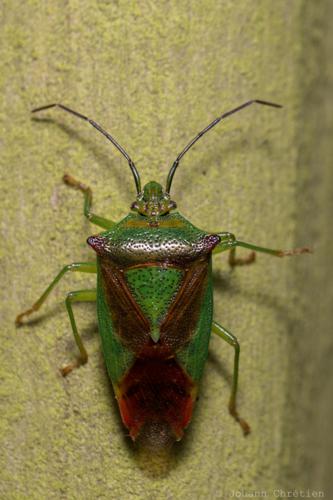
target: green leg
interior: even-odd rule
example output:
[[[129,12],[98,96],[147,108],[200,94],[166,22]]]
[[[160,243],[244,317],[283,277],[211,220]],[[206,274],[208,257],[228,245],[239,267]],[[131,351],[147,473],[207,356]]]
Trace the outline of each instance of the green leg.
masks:
[[[240,351],[240,346],[238,342],[236,337],[220,325],[213,320],[212,327],[212,331],[219,336],[233,347],[235,352],[234,357],[234,366],[232,388],[231,395],[229,403],[229,412],[241,426],[243,431],[244,435],[246,435],[250,432],[250,428],[246,421],[240,417],[237,411],[236,406],[236,400],[238,384],[239,361]]]
[[[39,309],[55,286],[60,280],[66,272],[75,272],[96,273],[97,271],[96,262],[88,262],[84,263],[73,263],[65,266],[55,278],[40,297],[30,308],[18,315],[15,321],[16,325],[21,325],[24,317],[28,316]]]
[[[105,229],[111,228],[115,223],[112,221],[104,218],[100,216],[94,214],[90,211],[92,203],[92,192],[90,188],[84,184],[78,181],[71,176],[67,174],[63,175],[63,181],[68,185],[83,192],[84,196],[84,216],[88,218],[90,222]]]
[[[96,301],[96,290],[82,290],[80,291],[75,291],[69,292],[66,298],[65,302],[67,310],[70,320],[74,337],[77,345],[80,352],[80,357],[74,361],[62,367],[60,370],[63,376],[68,375],[74,368],[78,368],[80,365],[85,364],[88,360],[88,355],[78,331],[72,308],[72,304],[76,302],[92,302]]]
[[[230,249],[229,259],[229,263],[231,266],[249,264],[255,261],[255,252],[260,252],[269,254],[274,256],[281,257],[287,256],[298,255],[305,253],[312,253],[311,249],[307,247],[297,248],[288,250],[274,249],[259,246],[237,240],[235,236],[232,233],[225,232],[221,233],[218,233],[221,238],[221,241],[213,251],[213,255]],[[242,258],[236,258],[235,254],[237,246],[246,248],[252,250],[248,257]]]

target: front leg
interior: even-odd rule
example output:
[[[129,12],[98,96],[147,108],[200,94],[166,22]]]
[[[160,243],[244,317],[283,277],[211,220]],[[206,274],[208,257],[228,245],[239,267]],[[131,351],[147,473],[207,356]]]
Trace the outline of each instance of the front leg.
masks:
[[[64,174],[63,179],[64,183],[72,188],[80,190],[84,195],[84,216],[91,222],[96,225],[105,229],[110,229],[115,223],[110,220],[95,214],[91,212],[92,198],[92,189],[81,182],[77,180],[68,174]]]

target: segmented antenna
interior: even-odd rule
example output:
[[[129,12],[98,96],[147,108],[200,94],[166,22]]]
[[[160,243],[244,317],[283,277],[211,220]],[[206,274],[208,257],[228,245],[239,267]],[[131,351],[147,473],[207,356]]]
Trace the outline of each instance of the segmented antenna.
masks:
[[[170,193],[171,186],[173,177],[181,159],[187,152],[202,136],[216,125],[222,120],[235,113],[255,103],[274,107],[278,108],[282,108],[282,106],[278,104],[261,100],[255,99],[246,102],[239,106],[229,111],[224,113],[219,117],[214,120],[207,126],[196,135],[186,146],[177,157],[172,166],[167,177],[166,190],[167,193]]]
[[[128,162],[130,168],[134,177],[136,188],[138,195],[141,191],[141,183],[139,174],[135,165],[128,154],[116,140],[97,123],[84,115],[81,114],[64,105],[58,103],[54,103],[48,105],[33,109],[31,113],[34,113],[45,110],[50,108],[57,107],[78,117],[88,122],[96,129],[106,137],[121,153],[125,157]]]

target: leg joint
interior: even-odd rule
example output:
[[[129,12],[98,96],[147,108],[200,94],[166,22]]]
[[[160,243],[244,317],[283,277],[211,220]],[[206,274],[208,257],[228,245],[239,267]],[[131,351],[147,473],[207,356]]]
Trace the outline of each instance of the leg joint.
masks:
[[[67,304],[72,303],[75,298],[76,294],[77,293],[72,291],[67,293],[65,301],[66,303]]]

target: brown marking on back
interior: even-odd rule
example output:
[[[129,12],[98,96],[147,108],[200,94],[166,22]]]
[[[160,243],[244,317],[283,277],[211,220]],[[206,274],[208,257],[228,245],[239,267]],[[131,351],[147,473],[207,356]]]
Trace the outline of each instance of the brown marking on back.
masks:
[[[140,263],[128,266],[127,265],[125,269],[126,271],[135,269],[139,269],[149,267],[158,267],[164,269],[170,268],[177,269],[181,271],[185,270],[177,264],[171,262],[157,263],[155,262],[157,261],[147,261],[149,262]]]
[[[184,269],[177,265],[171,263],[170,267],[181,269],[184,275],[181,285],[166,315],[160,325],[160,339],[157,343],[153,342],[150,336],[150,322],[145,315],[133,296],[124,277],[124,270],[118,267],[106,258],[101,258],[102,281],[115,330],[125,347],[139,357],[169,358],[189,341],[195,329],[199,316],[204,292],[207,283],[208,263],[208,257],[205,256]],[[126,270],[138,267],[145,267],[152,264],[147,263],[140,266],[129,266]]]
[[[123,223],[123,228],[146,228],[147,226],[165,228],[178,228],[185,227],[185,223],[180,220],[176,219],[164,219],[160,217],[157,221],[147,218],[144,220],[129,220]]]
[[[185,271],[185,275],[182,284],[163,321],[160,326],[161,342],[169,348],[172,353],[178,350],[189,341],[195,329],[200,313],[204,293],[207,284],[208,268],[208,259],[206,258],[196,262]]]
[[[103,285],[110,310],[116,333],[120,338],[125,347],[136,354],[139,353],[150,340],[150,323],[133,297],[125,281],[123,271],[118,268],[108,259],[101,259],[101,268]]]

